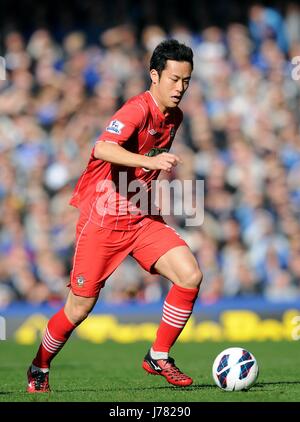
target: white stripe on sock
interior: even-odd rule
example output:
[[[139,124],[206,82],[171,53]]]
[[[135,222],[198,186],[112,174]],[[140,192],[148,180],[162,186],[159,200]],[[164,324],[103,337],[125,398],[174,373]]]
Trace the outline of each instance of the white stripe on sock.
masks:
[[[175,315],[171,312],[165,309],[164,310],[163,314],[166,315],[167,315],[172,319],[176,320],[178,322],[183,322],[188,321],[186,320],[190,317],[179,317],[176,315]]]
[[[53,338],[49,332],[49,330],[47,329],[42,341],[43,347],[50,353],[55,353],[62,348],[65,342],[63,341],[59,341]]]
[[[59,347],[54,347],[49,344],[46,338],[44,338],[42,342],[43,345],[46,350],[50,353],[54,353],[61,349],[62,345],[58,346]]]
[[[165,301],[164,303],[162,320],[166,323],[177,328],[184,328],[192,312],[191,310],[184,310],[171,305]]]
[[[49,345],[50,346],[54,348],[54,349],[60,347],[62,347],[60,346],[64,343],[55,344],[50,340],[48,336],[45,336],[43,340],[43,341],[46,340]]]
[[[169,304],[166,300],[164,303],[165,306],[174,310],[175,313],[177,311],[179,314],[184,315],[189,315],[193,312],[190,310],[185,310],[181,309]]]
[[[163,321],[167,324],[177,328],[182,328],[185,326],[183,325],[178,325],[166,320],[164,316],[162,317],[162,321]]]
[[[63,343],[63,341],[59,341],[53,338],[50,333],[47,327],[46,331],[46,335],[49,337],[49,341],[50,340],[54,343],[59,344]]]

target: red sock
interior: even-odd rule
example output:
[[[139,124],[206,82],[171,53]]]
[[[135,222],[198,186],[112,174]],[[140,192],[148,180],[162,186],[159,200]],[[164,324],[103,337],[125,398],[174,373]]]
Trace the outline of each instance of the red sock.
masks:
[[[63,308],[53,316],[49,321],[43,339],[36,356],[32,363],[37,367],[42,368],[49,368],[51,360],[52,360],[64,345],[67,340],[76,326],[68,320],[64,312],[64,308]]]
[[[168,294],[164,303],[162,320],[158,329],[156,339],[152,347],[154,351],[164,352],[168,352],[185,326],[192,312],[193,306],[198,294],[199,288],[187,289],[174,284]]]

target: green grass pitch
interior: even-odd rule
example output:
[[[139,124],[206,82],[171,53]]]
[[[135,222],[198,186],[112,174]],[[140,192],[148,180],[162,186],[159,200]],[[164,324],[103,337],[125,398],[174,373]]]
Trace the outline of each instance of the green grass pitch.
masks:
[[[300,400],[300,342],[258,342],[238,344],[232,343],[179,343],[174,346],[172,355],[179,367],[194,378],[194,385],[184,388],[174,387],[167,383],[163,377],[148,375],[141,367],[142,359],[150,344],[143,342],[131,344],[119,344],[111,342],[100,344],[88,343],[75,338],[70,340],[53,362],[50,377],[52,392],[48,394],[26,394],[26,371],[38,345],[28,346],[21,346],[12,341],[0,341],[1,370],[0,402],[144,402],[296,402]],[[252,352],[256,357],[259,365],[260,373],[256,384],[248,392],[224,392],[214,385],[211,374],[212,363],[217,354],[224,349],[232,346],[241,346]]]

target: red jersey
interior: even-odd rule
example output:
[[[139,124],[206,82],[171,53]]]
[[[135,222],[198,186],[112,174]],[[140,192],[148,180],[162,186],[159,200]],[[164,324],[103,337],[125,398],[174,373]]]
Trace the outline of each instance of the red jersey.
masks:
[[[94,157],[94,148],[93,148],[88,165],[78,181],[73,193],[70,204],[76,207],[94,223],[102,227],[117,230],[131,230],[155,217],[150,214],[150,207],[146,210],[135,203],[136,195],[140,192],[138,186],[142,186],[149,199],[151,194],[152,182],[159,177],[160,170],[150,170],[116,165]],[[149,90],[128,100],[114,115],[104,131],[99,137],[97,142],[102,141],[116,143],[133,153],[148,155],[152,156],[164,151],[169,151],[178,128],[182,120],[182,112],[178,107],[171,109],[169,113],[165,115],[160,111]]]

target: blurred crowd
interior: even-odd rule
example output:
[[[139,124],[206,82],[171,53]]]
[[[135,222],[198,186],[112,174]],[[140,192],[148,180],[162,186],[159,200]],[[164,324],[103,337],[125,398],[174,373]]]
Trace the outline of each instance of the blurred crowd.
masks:
[[[62,42],[58,42],[50,31],[43,28],[37,29],[27,38],[18,30],[8,31],[3,40],[3,49],[0,53],[6,61],[6,80],[0,81],[0,307],[4,307],[15,301],[38,303],[64,300],[68,292],[67,285],[71,268],[78,211],[68,204],[75,183],[87,164],[93,144],[117,108],[129,98],[149,88],[149,59],[153,49],[161,40],[172,37],[192,47],[194,52],[194,71],[190,87],[180,106],[184,113],[184,121],[175,139],[172,150],[183,158],[183,163],[173,171],[172,178],[182,180],[205,180],[204,222],[199,226],[185,226],[184,215],[167,216],[166,221],[175,228],[188,243],[199,263],[204,276],[200,297],[202,303],[214,303],[224,297],[264,297],[275,301],[300,298],[300,82],[292,78],[292,58],[300,55],[300,7],[290,2],[282,14],[272,7],[256,5],[249,8],[247,24],[232,21],[225,29],[212,25],[196,31],[183,24],[175,24],[166,31],[162,26],[147,24],[138,34],[134,25],[125,23],[100,31],[98,43],[89,43],[84,32],[74,30],[64,36]],[[149,303],[161,300],[169,289],[169,281],[161,277],[149,275],[129,257],[112,275],[101,292],[101,300],[116,302],[137,300]]]

